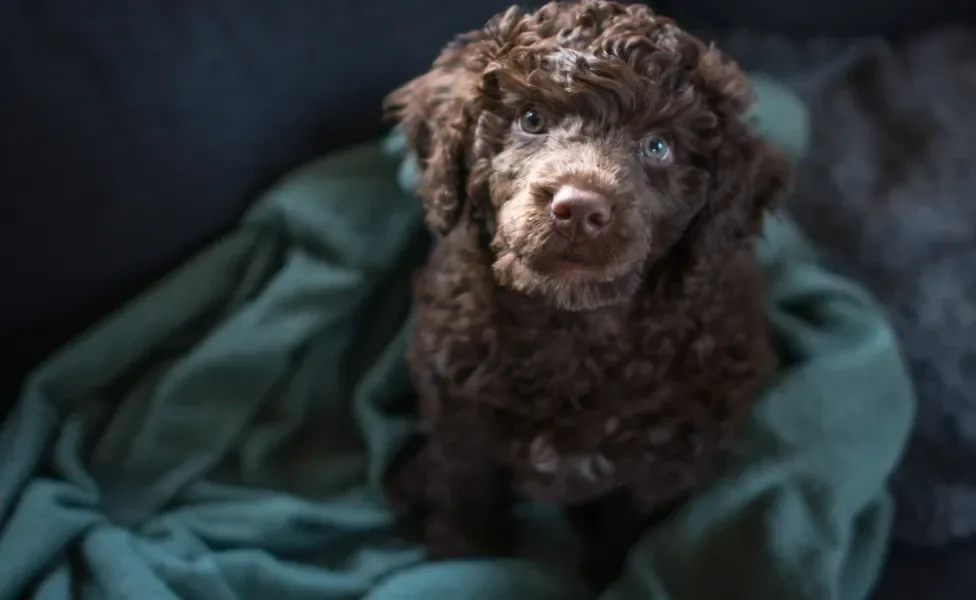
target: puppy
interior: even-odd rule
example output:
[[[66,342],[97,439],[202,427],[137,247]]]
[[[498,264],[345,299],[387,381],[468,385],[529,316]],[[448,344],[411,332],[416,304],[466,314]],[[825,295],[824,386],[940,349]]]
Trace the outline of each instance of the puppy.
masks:
[[[599,0],[551,3],[531,14],[514,7],[448,44],[429,71],[391,94],[387,103],[420,167],[419,192],[436,245],[415,286],[416,318],[409,359],[419,399],[424,445],[392,473],[387,492],[397,514],[419,521],[430,555],[441,558],[506,554],[514,542],[509,508],[518,498],[564,505],[582,538],[584,571],[595,585],[602,586],[618,572],[628,549],[653,516],[692,490],[721,456],[771,370],[774,356],[764,314],[762,279],[752,251],[764,216],[788,189],[792,178],[787,158],[752,132],[742,118],[751,101],[746,76],[726,57],[646,7]]]

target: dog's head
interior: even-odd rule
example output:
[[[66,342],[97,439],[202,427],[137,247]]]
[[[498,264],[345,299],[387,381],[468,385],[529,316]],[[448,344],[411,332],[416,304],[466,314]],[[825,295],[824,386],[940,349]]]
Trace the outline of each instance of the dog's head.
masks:
[[[444,235],[464,219],[481,221],[490,235],[497,283],[567,310],[586,310],[627,300],[664,256],[677,253],[684,260],[707,253],[729,252],[759,231],[763,212],[770,209],[791,180],[787,160],[749,130],[742,118],[751,101],[746,77],[733,62],[645,6],[598,0],[549,4],[530,15],[515,7],[492,19],[482,30],[463,35],[447,46],[430,71],[390,95],[388,103],[421,167],[420,192],[432,231]]]

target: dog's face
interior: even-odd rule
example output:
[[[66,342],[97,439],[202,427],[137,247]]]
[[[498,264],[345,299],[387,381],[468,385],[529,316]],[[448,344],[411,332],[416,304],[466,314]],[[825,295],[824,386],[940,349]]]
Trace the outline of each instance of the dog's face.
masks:
[[[463,37],[447,48],[429,73],[392,94],[390,103],[401,120],[410,146],[422,162],[421,192],[433,230],[446,234],[461,219],[476,219],[486,228],[494,256],[493,271],[498,284],[566,310],[587,310],[625,301],[643,284],[651,266],[667,255],[699,220],[696,237],[743,238],[786,181],[785,165],[738,121],[748,102],[744,76],[715,52],[642,5],[628,6],[599,0],[551,5],[529,16],[514,9],[494,19],[484,30]],[[773,190],[755,189],[751,198],[733,200],[752,185],[741,177],[773,182]],[[721,210],[737,218],[715,219]]]
[[[481,137],[497,141],[492,147],[487,190],[495,227],[492,245],[495,255],[494,272],[500,284],[547,299],[563,309],[592,308],[626,299],[638,288],[649,261],[670,246],[704,202],[704,178],[688,171],[682,161],[688,159],[680,137],[680,121],[661,112],[659,104],[669,100],[658,91],[659,79],[639,75],[630,67],[598,53],[572,50],[558,45],[519,58],[531,60],[531,67],[512,62],[492,72],[495,101],[480,114]]]

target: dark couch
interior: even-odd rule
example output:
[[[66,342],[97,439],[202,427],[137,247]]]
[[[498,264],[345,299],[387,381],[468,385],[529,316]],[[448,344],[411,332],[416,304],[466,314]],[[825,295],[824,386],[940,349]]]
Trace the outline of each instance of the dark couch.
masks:
[[[377,135],[384,128],[379,119],[379,98],[394,85],[424,68],[451,33],[477,25],[510,2],[500,0],[453,2],[426,0],[100,0],[10,0],[0,4],[0,172],[4,216],[0,220],[0,277],[6,291],[0,297],[0,345],[12,359],[0,376],[0,408],[6,410],[15,397],[23,375],[59,345],[230,226],[256,193],[285,170],[316,154]],[[976,4],[952,0],[796,0],[671,0],[656,5],[693,28],[751,28],[799,35],[902,34],[947,23],[976,20]],[[916,598],[969,599],[976,585],[976,543],[940,550],[920,550],[897,545],[876,596],[881,599]]]

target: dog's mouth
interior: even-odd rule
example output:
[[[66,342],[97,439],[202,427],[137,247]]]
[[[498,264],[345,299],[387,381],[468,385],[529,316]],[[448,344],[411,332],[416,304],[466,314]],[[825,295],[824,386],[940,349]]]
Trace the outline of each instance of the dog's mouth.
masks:
[[[589,263],[571,260],[548,261],[543,264],[523,259],[511,251],[498,257],[493,268],[500,285],[545,300],[557,308],[576,311],[598,308],[623,301],[634,292],[640,281],[640,272],[636,265],[597,266]]]
[[[542,300],[556,308],[575,311],[599,308],[624,301],[636,291],[642,278],[644,259],[640,244],[620,232],[599,243],[574,243],[551,233],[546,227],[526,229],[522,236],[511,237],[507,228],[499,228],[492,244],[495,257],[492,269],[499,286]]]
[[[622,275],[627,269],[615,268],[590,264],[584,261],[568,259],[552,261],[547,267],[535,270],[542,275],[574,282],[610,282]]]
[[[608,283],[631,272],[634,267],[631,261],[617,261],[609,262],[592,260],[569,253],[564,253],[555,256],[529,257],[514,251],[516,259],[526,268],[542,278],[564,281],[568,283]]]

